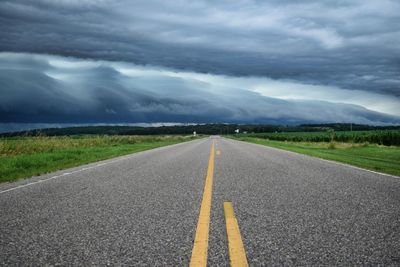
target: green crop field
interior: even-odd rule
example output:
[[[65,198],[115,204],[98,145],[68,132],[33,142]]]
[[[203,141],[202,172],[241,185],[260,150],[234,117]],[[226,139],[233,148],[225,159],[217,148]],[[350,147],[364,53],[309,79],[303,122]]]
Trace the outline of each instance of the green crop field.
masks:
[[[333,141],[335,142],[358,143],[370,143],[388,146],[393,145],[400,146],[400,130],[378,130],[374,131],[344,131],[306,132],[288,132],[266,133],[260,133],[243,135],[239,135],[239,137],[251,137],[263,139],[279,141],[302,142],[329,142]]]
[[[283,133],[242,135],[230,136],[232,138],[243,141],[264,145],[287,150],[307,155],[340,162],[349,164],[363,168],[395,175],[400,176],[400,146],[396,145],[387,146],[382,144],[399,144],[399,131],[391,132],[389,136],[385,133],[378,139],[380,133],[373,131],[367,132],[337,133],[336,138],[344,138],[353,137],[345,140],[349,142],[339,142],[338,139],[323,139],[328,136],[324,133]]]
[[[186,141],[194,139],[190,136],[107,136],[89,135],[91,136],[53,137],[24,137],[0,138],[0,182],[11,181],[20,178],[28,177],[84,164],[113,157],[154,148]]]

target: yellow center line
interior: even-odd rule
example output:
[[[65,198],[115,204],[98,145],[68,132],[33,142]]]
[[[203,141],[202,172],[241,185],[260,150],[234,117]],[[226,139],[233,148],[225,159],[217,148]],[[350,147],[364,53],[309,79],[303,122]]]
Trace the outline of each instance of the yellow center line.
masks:
[[[212,142],[208,165],[207,173],[199,216],[198,221],[194,243],[191,257],[190,266],[206,266],[207,264],[208,243],[209,233],[210,216],[212,193],[213,176],[214,168],[214,141]]]
[[[248,264],[239,228],[237,220],[234,213],[233,207],[231,202],[224,202],[224,211],[225,215],[226,227],[228,239],[229,253],[231,266],[234,267],[248,266]]]

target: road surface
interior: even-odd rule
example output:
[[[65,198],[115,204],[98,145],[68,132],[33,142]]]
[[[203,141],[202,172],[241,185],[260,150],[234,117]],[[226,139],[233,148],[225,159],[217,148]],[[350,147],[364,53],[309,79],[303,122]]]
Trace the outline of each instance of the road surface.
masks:
[[[249,266],[400,266],[400,178],[378,174],[294,153],[247,143],[214,137],[156,149],[7,184],[0,185],[0,266],[44,266],[48,265],[89,266],[123,265],[130,266],[187,266],[191,260],[201,204],[206,199],[205,181],[210,164],[210,148],[214,142],[213,176],[208,238],[208,254],[207,261],[209,266],[229,266],[228,242],[224,214],[224,201],[232,202]]]

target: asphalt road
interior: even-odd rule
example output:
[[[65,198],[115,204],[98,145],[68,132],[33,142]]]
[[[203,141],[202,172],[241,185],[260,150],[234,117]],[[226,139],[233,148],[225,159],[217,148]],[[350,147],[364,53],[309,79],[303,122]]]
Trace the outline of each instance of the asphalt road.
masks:
[[[207,170],[211,143],[215,143],[215,159],[209,239],[208,262],[209,266],[229,266],[229,260],[223,206],[223,201],[232,201],[250,267],[251,266],[400,266],[400,178],[374,173],[281,150],[220,138],[209,138],[156,149],[8,184],[0,185],[0,266],[106,266],[187,266],[190,260]]]

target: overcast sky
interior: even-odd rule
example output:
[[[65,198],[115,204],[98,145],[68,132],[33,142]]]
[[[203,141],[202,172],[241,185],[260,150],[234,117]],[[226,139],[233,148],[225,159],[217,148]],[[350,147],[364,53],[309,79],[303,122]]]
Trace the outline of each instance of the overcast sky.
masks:
[[[279,123],[327,122],[348,122],[378,124],[400,124],[400,8],[400,1],[392,0],[288,0],[252,1],[245,0],[225,1],[172,1],[44,0],[4,1],[0,1],[0,123],[111,123],[200,122]]]

